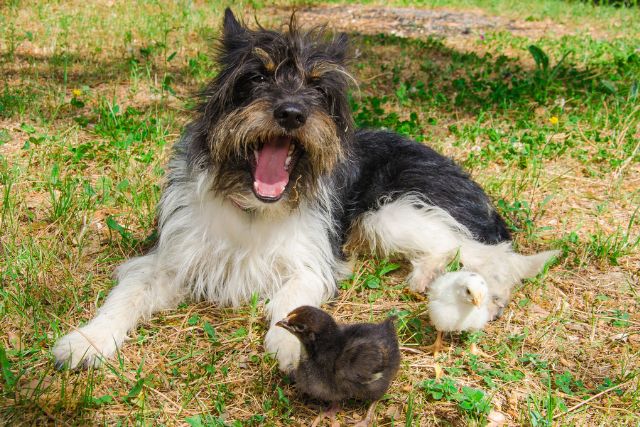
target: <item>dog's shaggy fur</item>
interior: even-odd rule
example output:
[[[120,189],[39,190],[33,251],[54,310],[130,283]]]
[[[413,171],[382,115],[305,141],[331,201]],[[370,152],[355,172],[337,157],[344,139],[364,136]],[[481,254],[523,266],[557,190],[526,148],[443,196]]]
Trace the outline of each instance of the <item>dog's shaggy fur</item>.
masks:
[[[492,288],[495,316],[508,301],[513,284],[538,273],[552,252],[523,257],[512,250],[508,229],[484,192],[458,165],[426,146],[385,131],[355,131],[347,101],[347,91],[352,78],[346,68],[347,40],[344,35],[328,38],[320,29],[302,33],[292,20],[285,32],[246,28],[227,10],[225,16],[219,57],[220,73],[203,93],[204,99],[196,119],[186,128],[169,166],[168,182],[159,205],[159,243],[147,254],[127,261],[117,271],[118,282],[93,320],[59,340],[53,351],[59,365],[77,366],[98,363],[102,357],[112,357],[137,322],[157,311],[173,307],[188,297],[236,307],[256,293],[269,301],[266,308],[272,324],[265,338],[266,351],[276,353],[281,369],[290,371],[298,360],[300,349],[296,337],[272,325],[301,304],[317,306],[337,292],[336,279],[348,272],[344,247],[405,256],[414,266],[408,281],[410,288],[422,292],[457,252],[464,267],[482,274]]]

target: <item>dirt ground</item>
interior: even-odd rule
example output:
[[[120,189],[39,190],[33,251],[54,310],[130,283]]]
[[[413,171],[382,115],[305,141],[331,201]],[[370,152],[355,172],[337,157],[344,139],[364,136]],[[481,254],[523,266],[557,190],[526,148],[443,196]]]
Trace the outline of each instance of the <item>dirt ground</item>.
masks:
[[[326,22],[331,30],[357,32],[370,35],[383,33],[400,37],[419,38],[430,36],[444,37],[450,40],[476,39],[488,31],[508,31],[514,35],[534,39],[541,37],[559,37],[580,32],[587,32],[594,37],[605,37],[606,33],[592,25],[582,25],[570,27],[554,22],[550,19],[536,20],[490,15],[479,9],[470,9],[460,10],[444,8],[430,9],[352,5],[325,6],[295,8],[296,15],[301,23],[311,26]],[[267,16],[278,17],[277,22],[289,17],[294,8],[275,8],[267,12]]]

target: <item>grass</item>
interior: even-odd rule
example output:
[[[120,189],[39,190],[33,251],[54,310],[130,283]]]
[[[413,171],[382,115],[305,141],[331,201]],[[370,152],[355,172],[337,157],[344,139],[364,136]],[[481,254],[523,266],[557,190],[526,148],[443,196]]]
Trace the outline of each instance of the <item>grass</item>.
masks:
[[[361,84],[350,99],[359,125],[391,128],[431,145],[465,165],[491,195],[515,233],[516,246],[524,253],[555,246],[565,253],[559,263],[518,289],[504,316],[480,334],[453,335],[453,350],[436,360],[419,349],[434,339],[423,296],[405,291],[406,264],[400,260],[360,259],[353,277],[340,284],[340,296],[327,308],[343,321],[371,321],[395,312],[404,351],[401,372],[377,410],[377,425],[481,425],[496,418],[523,425],[631,425],[640,422],[638,375],[640,371],[640,297],[638,293],[640,176],[640,110],[638,100],[640,73],[638,10],[551,0],[529,3],[504,0],[455,1],[457,10],[474,8],[526,21],[546,20],[563,25],[564,32],[534,37],[516,36],[501,28],[465,40],[350,34],[360,54],[351,65]],[[223,6],[215,2],[108,2],[92,4],[12,1],[0,6],[0,262],[0,424],[177,424],[195,426],[309,424],[320,406],[299,396],[261,345],[265,330],[261,301],[255,298],[237,311],[197,302],[158,314],[141,325],[118,355],[103,368],[80,372],[56,372],[49,351],[56,339],[93,315],[114,283],[110,274],[122,260],[143,252],[154,241],[154,216],[170,147],[191,115],[192,94],[216,73],[210,54]],[[236,8],[256,8],[264,23],[279,22],[272,7],[252,1]],[[364,408],[350,403],[342,420],[364,414]],[[451,7],[453,1],[421,2],[422,7]],[[467,350],[476,341],[487,356],[476,357]]]

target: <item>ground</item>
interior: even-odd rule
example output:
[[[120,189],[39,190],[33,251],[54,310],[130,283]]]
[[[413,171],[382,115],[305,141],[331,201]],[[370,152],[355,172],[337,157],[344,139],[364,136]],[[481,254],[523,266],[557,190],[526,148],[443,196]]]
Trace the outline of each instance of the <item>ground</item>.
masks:
[[[487,190],[512,228],[518,250],[527,253],[549,248],[561,249],[564,255],[542,275],[521,285],[504,315],[482,333],[448,336],[454,347],[436,359],[422,351],[436,336],[428,321],[425,297],[405,291],[406,265],[402,260],[359,259],[354,276],[340,284],[341,294],[325,308],[343,321],[374,321],[396,312],[403,357],[401,372],[376,412],[376,425],[634,425],[640,423],[640,305],[639,284],[640,124],[640,11],[585,2],[484,0],[414,2],[392,0],[359,6],[335,1],[328,5],[297,4],[297,17],[306,24],[329,22],[329,28],[349,32],[353,48],[352,69],[360,84],[351,91],[355,118],[360,126],[390,128],[429,144],[462,163]],[[0,297],[0,424],[188,424],[193,426],[309,424],[322,406],[302,399],[261,347],[265,330],[262,303],[256,299],[236,311],[200,303],[161,313],[141,325],[115,359],[102,368],[83,372],[55,371],[50,350],[56,339],[94,314],[112,285],[111,272],[124,259],[143,252],[154,239],[154,213],[170,148],[190,116],[196,91],[217,72],[211,56],[224,5],[214,2],[53,2],[12,0],[0,5]],[[253,1],[233,6],[252,24],[255,16],[266,26],[282,24],[292,8]],[[365,407],[354,402],[339,417],[344,424],[364,415]],[[484,354],[474,355],[468,350],[475,341]]]

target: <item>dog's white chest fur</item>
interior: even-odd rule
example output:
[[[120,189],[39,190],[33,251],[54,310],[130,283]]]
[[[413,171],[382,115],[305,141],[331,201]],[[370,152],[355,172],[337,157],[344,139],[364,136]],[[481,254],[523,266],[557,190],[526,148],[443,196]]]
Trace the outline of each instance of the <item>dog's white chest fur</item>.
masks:
[[[335,263],[328,237],[325,214],[303,206],[292,214],[273,218],[253,215],[240,209],[229,200],[216,197],[209,191],[189,200],[184,200],[185,193],[175,194],[168,193],[162,205],[166,212],[172,212],[164,221],[158,251],[163,267],[173,267],[178,282],[188,287],[195,298],[204,299],[219,304],[236,306],[246,302],[256,293],[261,297],[270,297],[295,273],[305,271],[324,278],[328,286],[333,283],[333,267]],[[173,203],[182,206],[176,210],[170,209]]]

